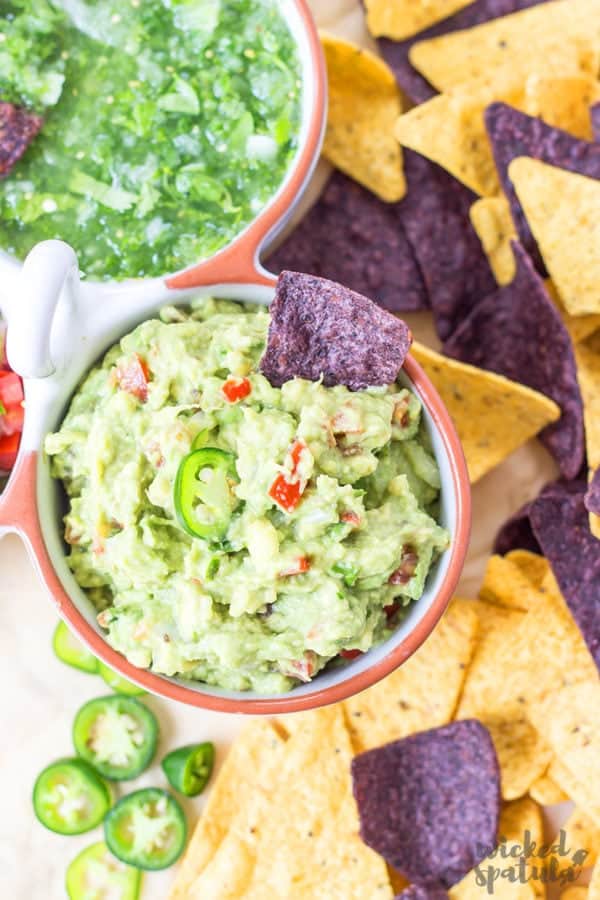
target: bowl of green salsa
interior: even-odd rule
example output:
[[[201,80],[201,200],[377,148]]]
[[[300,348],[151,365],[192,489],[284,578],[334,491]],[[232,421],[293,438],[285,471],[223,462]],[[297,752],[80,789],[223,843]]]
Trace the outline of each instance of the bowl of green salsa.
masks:
[[[253,241],[265,236],[296,200],[318,156],[324,116],[324,79],[318,39],[303,0],[157,0],[152,4],[141,0],[1,0],[0,5],[0,106],[27,111],[41,127],[24,152],[0,181],[0,244],[5,258],[22,260],[37,241],[59,238],[76,246],[84,279],[97,282],[169,276],[208,260],[252,231]]]

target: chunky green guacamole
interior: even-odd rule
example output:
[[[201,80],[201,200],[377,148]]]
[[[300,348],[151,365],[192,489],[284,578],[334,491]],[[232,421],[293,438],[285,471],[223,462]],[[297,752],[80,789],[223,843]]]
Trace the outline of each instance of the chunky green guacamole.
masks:
[[[448,546],[448,534],[435,520],[441,478],[421,422],[420,401],[398,384],[355,392],[295,378],[276,389],[257,371],[268,331],[268,311],[224,301],[201,300],[186,311],[167,307],[159,319],[144,322],[110,351],[79,388],[61,428],[45,440],[54,476],[63,480],[69,500],[65,533],[72,572],[96,605],[110,644],[136,665],[232,689],[280,692],[309,679],[331,662],[367,650],[387,637],[408,604],[420,597],[433,560]]]
[[[10,177],[0,183],[0,247],[22,258],[38,240],[60,237],[76,246],[83,272],[96,279],[158,275],[173,272],[214,253],[240,232],[276,192],[296,150],[300,111],[299,65],[296,45],[274,0],[0,0],[0,99],[18,103],[45,115],[44,129]]]

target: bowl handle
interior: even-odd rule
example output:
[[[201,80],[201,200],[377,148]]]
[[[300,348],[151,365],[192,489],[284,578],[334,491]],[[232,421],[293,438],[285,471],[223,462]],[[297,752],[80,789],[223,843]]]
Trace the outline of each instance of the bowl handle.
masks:
[[[28,378],[44,378],[54,373],[56,366],[51,354],[51,332],[57,306],[63,293],[68,301],[73,302],[79,286],[79,274],[76,254],[68,244],[58,240],[49,240],[36,244],[27,257],[18,277],[16,291],[2,302],[3,312],[7,321],[7,334],[6,347],[9,364],[20,376]]]

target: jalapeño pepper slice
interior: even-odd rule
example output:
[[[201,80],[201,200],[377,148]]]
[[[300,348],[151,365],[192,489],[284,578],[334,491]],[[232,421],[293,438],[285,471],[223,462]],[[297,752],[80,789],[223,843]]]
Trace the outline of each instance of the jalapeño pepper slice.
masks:
[[[114,857],[105,844],[101,841],[86,848],[74,858],[68,867],[66,875],[66,889],[69,900],[92,900],[92,898],[118,898],[118,900],[139,900],[142,874],[139,870],[125,864]]]
[[[33,791],[33,803],[35,815],[44,826],[53,832],[65,835],[76,835],[91,830],[101,822],[110,807],[112,800],[110,788],[90,765],[83,760],[75,758],[67,758],[56,761],[44,769],[36,780]]]
[[[166,791],[156,788],[149,788],[136,791],[122,798],[105,818],[104,825],[106,843],[112,853],[123,862],[142,869],[155,870],[165,868],[173,864],[183,851],[186,839],[186,823],[183,811],[173,796]]]
[[[149,765],[155,752],[158,738],[158,723],[153,713],[143,704],[132,697],[116,694],[91,700],[82,706],[76,716],[73,727],[73,741],[77,753],[105,777],[112,780],[123,780],[135,778]]]
[[[161,766],[171,786],[186,796],[192,797],[201,793],[209,780],[214,764],[215,752],[214,745],[208,742],[184,746],[168,754],[162,761]]]
[[[98,661],[98,673],[104,681],[111,689],[117,693],[128,696],[139,696],[147,693],[144,689],[139,687],[133,683],[122,677],[101,661]]]
[[[234,502],[230,488],[230,480],[236,477],[234,454],[215,448],[205,447],[191,452],[181,462],[176,476],[174,492],[174,506],[180,524],[190,535],[209,541],[218,541],[225,535],[231,518]]]
[[[85,672],[93,674],[98,671],[98,660],[71,632],[67,625],[61,620],[56,627],[53,637],[52,644],[55,655],[64,663]]]

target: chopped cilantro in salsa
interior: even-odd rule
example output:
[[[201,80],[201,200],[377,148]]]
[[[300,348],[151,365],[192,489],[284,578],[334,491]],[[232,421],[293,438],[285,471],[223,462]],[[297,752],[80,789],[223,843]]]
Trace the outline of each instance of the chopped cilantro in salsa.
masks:
[[[85,275],[97,279],[156,275],[173,272],[210,255],[232,240],[260,211],[279,187],[296,149],[300,107],[299,66],[296,45],[275,0],[63,0],[0,0],[0,99],[19,103],[45,115],[44,129],[9,178],[0,183],[0,247],[22,258],[38,240],[61,238],[75,245]]]

